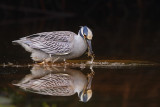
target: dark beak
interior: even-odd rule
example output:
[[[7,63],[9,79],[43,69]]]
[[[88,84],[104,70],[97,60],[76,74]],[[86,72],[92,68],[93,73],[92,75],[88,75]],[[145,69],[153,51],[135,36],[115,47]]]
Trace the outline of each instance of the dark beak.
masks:
[[[92,41],[87,39],[86,42],[87,42],[88,50],[88,56],[93,56],[92,46],[91,42]]]

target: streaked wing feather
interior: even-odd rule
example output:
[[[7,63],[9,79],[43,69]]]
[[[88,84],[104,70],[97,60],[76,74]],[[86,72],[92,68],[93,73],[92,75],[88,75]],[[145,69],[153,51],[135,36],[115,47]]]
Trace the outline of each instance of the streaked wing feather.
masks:
[[[62,55],[70,53],[73,46],[73,41],[75,33],[68,31],[56,31],[52,32],[47,32],[39,33],[28,36],[24,38],[21,38],[21,41],[22,39],[24,43],[35,49],[38,49],[44,51],[46,53],[54,55],[54,54],[58,55]]]
[[[57,41],[64,42],[68,42],[72,41],[74,37],[72,36],[77,35],[73,32],[69,31],[54,31],[52,32],[46,32],[38,33],[31,35],[30,35],[26,37],[23,38],[28,39],[30,39],[34,41],[35,40],[43,40],[50,41],[48,40]]]
[[[73,91],[73,87],[67,86],[62,86],[64,87],[59,87],[47,88],[39,90],[35,90],[30,88],[24,89],[26,90],[34,93],[46,95],[57,96],[69,96],[74,94],[76,92]]]
[[[73,95],[75,93],[71,84],[72,84],[73,81],[71,76],[67,74],[66,75],[62,74],[49,74],[39,79],[30,80],[29,82],[25,83],[21,83],[17,86],[19,86],[24,89],[28,91],[29,91],[40,94],[47,95],[60,96],[64,96]]]

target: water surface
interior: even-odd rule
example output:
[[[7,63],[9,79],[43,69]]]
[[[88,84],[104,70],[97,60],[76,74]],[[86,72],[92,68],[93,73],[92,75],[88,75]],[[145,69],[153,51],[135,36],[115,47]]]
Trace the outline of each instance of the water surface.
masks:
[[[49,106],[53,107],[66,106],[101,106],[118,107],[133,106],[150,107],[154,106],[156,107],[160,106],[159,98],[160,100],[159,91],[160,87],[159,83],[160,71],[159,65],[154,63],[134,61],[122,61],[124,60],[119,61],[115,60],[109,61],[97,61],[98,63],[91,65],[85,64],[84,61],[76,60],[78,61],[69,61],[66,63],[59,63],[47,65],[43,65],[33,64],[23,65],[7,64],[0,67],[0,86],[1,90],[0,94],[1,106],[10,105],[18,107],[23,106],[41,107]],[[78,84],[86,84],[82,83],[88,79],[88,74],[93,74],[91,84],[90,90],[92,90],[92,95],[87,102],[80,101],[81,99],[76,92],[73,92],[72,86],[73,86],[72,82],[77,81]],[[38,85],[40,88],[35,88],[36,85],[31,84],[32,81],[49,84],[47,88],[44,88],[44,84],[43,86]],[[61,85],[57,85],[53,84],[56,79],[57,75],[62,77]],[[67,89],[67,95],[61,92]],[[73,81],[69,81],[68,82],[69,78],[74,78]],[[51,78],[44,82],[46,80],[47,76]],[[68,83],[70,85],[64,85],[64,83]],[[53,87],[49,88],[51,83]],[[99,64],[99,62],[101,66],[95,66]],[[83,65],[83,68],[79,67]]]

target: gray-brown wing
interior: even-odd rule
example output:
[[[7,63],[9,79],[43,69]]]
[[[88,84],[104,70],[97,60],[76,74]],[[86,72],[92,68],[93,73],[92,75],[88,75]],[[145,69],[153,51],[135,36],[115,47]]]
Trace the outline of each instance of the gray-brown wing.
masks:
[[[45,52],[46,53],[53,55],[55,54],[56,55],[63,55],[68,54],[70,53],[73,46],[73,41],[74,37],[76,34],[72,32],[68,31],[56,31],[52,32],[45,32],[34,34],[20,39],[24,42],[22,43],[24,43],[28,45],[32,48],[40,50]]]
[[[35,79],[28,81],[30,82],[24,83],[20,83],[16,85],[19,86],[24,89],[28,91],[32,91],[31,92],[45,95],[62,96],[66,96],[73,95],[75,93],[73,88],[72,83],[73,81],[71,76],[67,74],[49,74],[39,79]]]

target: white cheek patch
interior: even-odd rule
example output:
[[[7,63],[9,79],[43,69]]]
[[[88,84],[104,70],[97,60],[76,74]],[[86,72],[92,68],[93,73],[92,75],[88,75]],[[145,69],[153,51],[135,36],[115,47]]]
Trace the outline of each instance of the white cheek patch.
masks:
[[[89,28],[88,30],[88,34],[87,39],[90,39],[91,40],[93,36],[92,33],[92,32]]]
[[[92,39],[92,35],[88,35],[87,38],[87,39],[91,40]]]

